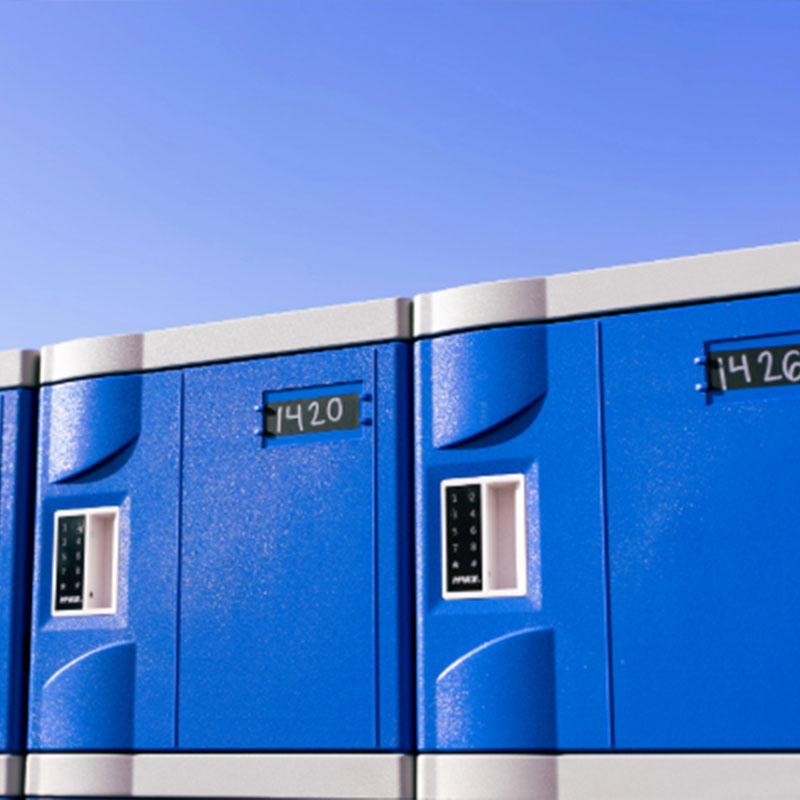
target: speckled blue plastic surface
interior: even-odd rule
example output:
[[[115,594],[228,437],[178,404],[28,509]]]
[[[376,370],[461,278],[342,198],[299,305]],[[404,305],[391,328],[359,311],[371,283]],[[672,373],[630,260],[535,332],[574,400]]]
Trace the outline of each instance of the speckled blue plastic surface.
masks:
[[[131,376],[92,379],[43,388],[36,541],[29,747],[33,750],[362,750],[410,751],[414,748],[411,498],[410,346],[401,342]],[[53,516],[58,509],[121,505],[119,611],[114,616],[54,617],[50,614]],[[296,390],[333,394],[342,385],[361,393],[361,423],[357,430],[272,439],[262,438],[259,407],[267,393]]]
[[[734,391],[712,397],[694,387],[704,381],[704,368],[693,361],[724,339],[744,348],[749,341],[800,344],[800,295],[796,294],[618,316],[602,321],[607,438],[609,547],[610,552],[613,682],[617,747],[638,750],[797,750],[800,746],[800,625],[797,618],[800,607],[800,387],[787,385]]]
[[[175,742],[176,613],[178,574],[181,376],[177,371],[141,376],[107,377],[41,388],[38,493],[35,538],[29,727],[28,740],[30,750],[170,750]],[[112,615],[57,617],[51,616],[54,513],[60,509],[120,506],[118,613]]]
[[[415,344],[416,487],[417,528],[418,742],[422,751],[509,751],[604,750],[611,745],[609,702],[597,323],[589,321],[512,327],[443,336]],[[444,479],[523,472],[526,483],[528,595],[521,597],[443,600],[442,596],[440,486]]]
[[[0,740],[0,753],[19,753],[23,751],[25,740],[27,665],[25,661],[25,634],[29,626],[29,535],[33,498],[33,457],[35,438],[36,392],[29,389],[0,391],[0,611]]]
[[[187,372],[185,390],[178,746],[192,750],[340,750],[407,749],[413,745],[411,718],[410,586],[409,387],[409,345],[390,344],[208,367]],[[308,387],[312,394],[334,392],[338,383],[361,391],[361,424],[357,430],[262,441],[252,430],[259,418],[253,411],[265,393]]]

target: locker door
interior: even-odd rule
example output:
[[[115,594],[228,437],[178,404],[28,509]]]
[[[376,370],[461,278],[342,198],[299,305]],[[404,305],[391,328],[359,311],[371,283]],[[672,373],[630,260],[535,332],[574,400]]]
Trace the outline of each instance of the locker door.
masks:
[[[29,629],[29,549],[31,501],[34,493],[32,478],[35,447],[35,423],[36,391],[28,389],[17,389],[0,392],[0,609],[0,705],[0,751],[16,753],[22,752],[25,744],[25,719],[27,711],[25,703],[26,656],[24,644]]]
[[[800,744],[800,627],[797,622],[800,605],[800,471],[800,295],[787,295],[620,316],[603,322],[603,334],[614,703],[617,747],[628,749],[796,749]],[[695,357],[712,359],[710,372]],[[710,379],[711,392],[701,385]],[[726,375],[716,365],[721,358]]]
[[[376,747],[376,638],[374,485],[376,480],[375,429],[373,422],[375,347],[273,358],[186,371],[183,460],[182,578],[179,685],[179,746],[190,749],[247,750],[366,749]]]
[[[113,376],[58,384],[42,388],[35,541],[28,743],[31,750],[170,750],[175,744],[175,706],[180,440],[180,375],[172,372],[143,375]]]
[[[424,752],[599,750],[610,747],[607,659],[606,601],[599,410],[597,325],[593,320],[542,325],[513,326],[437,337],[415,344],[418,640],[418,742]]]

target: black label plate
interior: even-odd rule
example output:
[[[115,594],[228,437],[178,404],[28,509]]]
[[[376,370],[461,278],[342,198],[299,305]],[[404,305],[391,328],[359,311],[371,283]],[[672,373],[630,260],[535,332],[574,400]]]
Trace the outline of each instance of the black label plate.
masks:
[[[303,398],[271,402],[267,402],[264,407],[264,435],[271,438],[357,429],[360,424],[360,393],[342,394]]]
[[[710,352],[707,359],[707,384],[710,390],[723,392],[736,390],[794,385],[800,383],[800,344],[796,344]]]

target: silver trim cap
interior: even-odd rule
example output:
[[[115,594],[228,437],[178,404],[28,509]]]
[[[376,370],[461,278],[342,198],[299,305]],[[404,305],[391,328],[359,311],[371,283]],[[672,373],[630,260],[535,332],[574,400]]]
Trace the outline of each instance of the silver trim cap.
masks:
[[[476,284],[419,295],[414,298],[414,336],[421,337],[467,329],[522,322],[546,321],[614,312],[800,289],[800,242],[782,244],[548,276]]]
[[[29,754],[25,787],[27,796],[66,797],[251,798],[271,798],[329,800],[411,800],[414,795],[413,757],[399,754],[362,754],[340,753],[318,754],[131,754]]]
[[[39,355],[37,351],[31,350],[10,350],[0,352],[0,389],[23,388],[36,388],[39,384]]]
[[[43,347],[41,377],[43,384],[100,375],[147,371],[294,352],[411,338],[411,301],[404,298],[386,299],[238,319],[134,334],[81,339]]]
[[[800,757],[796,754],[635,754],[610,753],[605,755],[528,756],[524,755],[420,755],[417,764],[417,800],[735,800],[787,800],[798,797],[800,782]]]
[[[0,792],[3,796],[8,797],[19,796],[23,794],[24,756],[2,754],[0,757]]]

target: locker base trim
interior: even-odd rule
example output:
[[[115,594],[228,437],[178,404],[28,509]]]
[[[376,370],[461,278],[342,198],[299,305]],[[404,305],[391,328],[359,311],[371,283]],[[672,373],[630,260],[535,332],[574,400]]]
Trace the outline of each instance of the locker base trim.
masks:
[[[22,795],[23,789],[24,756],[3,754],[0,757],[0,796],[8,797]]]
[[[322,798],[334,800],[412,800],[414,788],[414,757],[399,754],[303,753],[282,754],[182,753],[155,754],[39,753],[27,757],[25,789],[28,796],[61,797],[106,797],[281,798]]]
[[[677,800],[783,800],[800,797],[800,754],[617,754],[548,756],[492,754],[464,754],[420,755],[417,761],[417,800]]]

